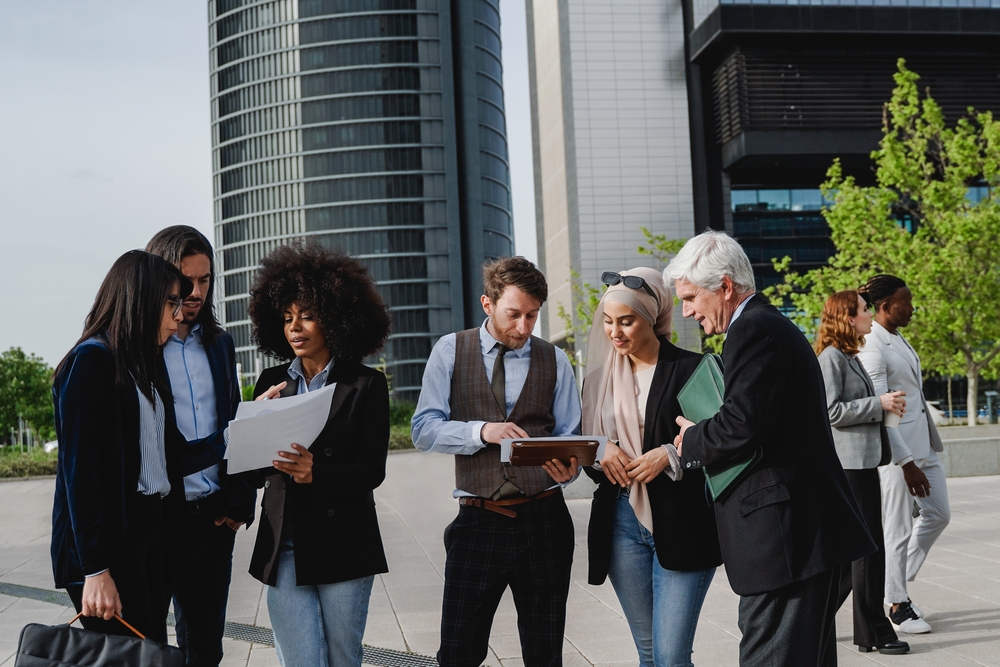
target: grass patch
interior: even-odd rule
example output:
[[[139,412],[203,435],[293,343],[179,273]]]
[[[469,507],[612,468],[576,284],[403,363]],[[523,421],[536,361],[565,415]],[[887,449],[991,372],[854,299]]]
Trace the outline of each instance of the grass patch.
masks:
[[[56,473],[58,455],[57,450],[47,454],[40,446],[21,452],[19,447],[1,446],[0,451],[0,478],[13,478],[35,476],[52,475]]]
[[[415,449],[412,443],[410,427],[408,423],[406,426],[390,425],[389,450],[400,450]]]
[[[411,438],[410,423],[415,407],[413,402],[390,400],[390,427],[389,450],[401,450],[414,449]]]

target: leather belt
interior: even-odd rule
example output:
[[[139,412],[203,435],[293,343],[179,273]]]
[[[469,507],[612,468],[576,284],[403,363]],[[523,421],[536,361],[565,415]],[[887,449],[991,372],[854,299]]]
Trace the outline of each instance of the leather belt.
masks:
[[[516,506],[525,504],[561,493],[562,489],[558,487],[541,492],[531,496],[522,496],[498,500],[494,500],[478,497],[465,496],[458,499],[461,506],[469,506],[476,507],[497,513],[510,518],[517,518],[517,513],[507,508],[512,506]]]

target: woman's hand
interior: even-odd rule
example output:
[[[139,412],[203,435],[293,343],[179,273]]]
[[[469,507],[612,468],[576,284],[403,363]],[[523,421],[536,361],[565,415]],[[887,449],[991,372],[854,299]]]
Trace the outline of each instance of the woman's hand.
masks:
[[[294,481],[300,484],[308,484],[312,482],[312,477],[313,455],[304,447],[294,442],[291,447],[297,451],[293,452],[279,451],[277,454],[288,461],[283,461],[277,460],[273,461],[273,466],[279,471],[290,475]]]
[[[116,614],[120,616],[122,611],[122,604],[115,584],[108,570],[103,573],[85,578],[82,595],[81,612],[84,616],[93,617],[99,617],[110,621]]]
[[[883,411],[891,412],[901,416],[905,413],[905,408],[906,404],[904,391],[895,391],[885,393],[879,397]]]
[[[577,457],[570,457],[570,466],[566,466],[559,459],[553,459],[544,463],[543,467],[552,479],[556,482],[561,484],[572,480],[577,474],[579,470]]]
[[[615,444],[608,440],[605,446],[604,457],[600,460],[601,468],[610,481],[624,487],[628,487],[631,483],[631,479],[626,471],[626,467],[631,461],[626,453]]]
[[[280,391],[284,389],[287,385],[286,380],[276,385],[273,385],[267,390],[258,396],[255,400],[257,401],[274,399],[279,397]]]
[[[625,467],[626,472],[632,480],[642,483],[647,483],[653,480],[669,466],[669,455],[664,447],[655,447],[641,456],[631,461]]]

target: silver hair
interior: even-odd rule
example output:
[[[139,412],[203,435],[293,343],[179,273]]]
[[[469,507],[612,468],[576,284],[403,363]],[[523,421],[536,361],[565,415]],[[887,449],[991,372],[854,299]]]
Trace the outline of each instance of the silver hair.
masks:
[[[711,230],[707,230],[687,241],[680,251],[669,263],[663,273],[665,284],[671,284],[676,280],[684,280],[704,289],[714,292],[722,286],[722,277],[729,276],[737,293],[744,294],[756,291],[753,271],[748,257],[737,241],[724,232]]]

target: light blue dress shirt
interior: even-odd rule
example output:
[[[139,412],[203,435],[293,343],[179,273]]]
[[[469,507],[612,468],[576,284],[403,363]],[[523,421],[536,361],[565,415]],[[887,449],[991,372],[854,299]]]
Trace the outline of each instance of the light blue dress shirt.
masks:
[[[183,341],[175,334],[170,337],[164,347],[164,358],[173,395],[177,426],[184,438],[189,441],[207,437],[217,430],[218,421],[215,388],[207,353],[203,345],[201,324],[196,324]],[[218,464],[184,477],[185,496],[187,500],[196,500],[220,490]]]
[[[327,379],[334,362],[333,357],[323,370],[315,375],[310,381],[306,382],[302,363],[300,358],[296,357],[291,363],[287,371],[290,377],[298,381],[297,395],[300,395],[323,388],[326,384]]]
[[[471,455],[486,446],[480,436],[485,421],[462,422],[450,419],[450,393],[456,353],[456,333],[444,335],[434,346],[425,368],[421,391],[411,424],[413,444],[421,451],[458,455]],[[564,351],[556,348],[557,377],[553,401],[553,415],[556,420],[552,436],[580,435],[581,406],[573,369]],[[530,364],[531,344],[530,338],[521,349],[512,349],[504,355],[505,383],[505,396],[508,415],[513,410],[525,382]],[[488,382],[492,380],[493,368],[498,352],[498,341],[488,332],[485,320],[479,331],[482,355]],[[457,490],[455,495],[470,495]]]

